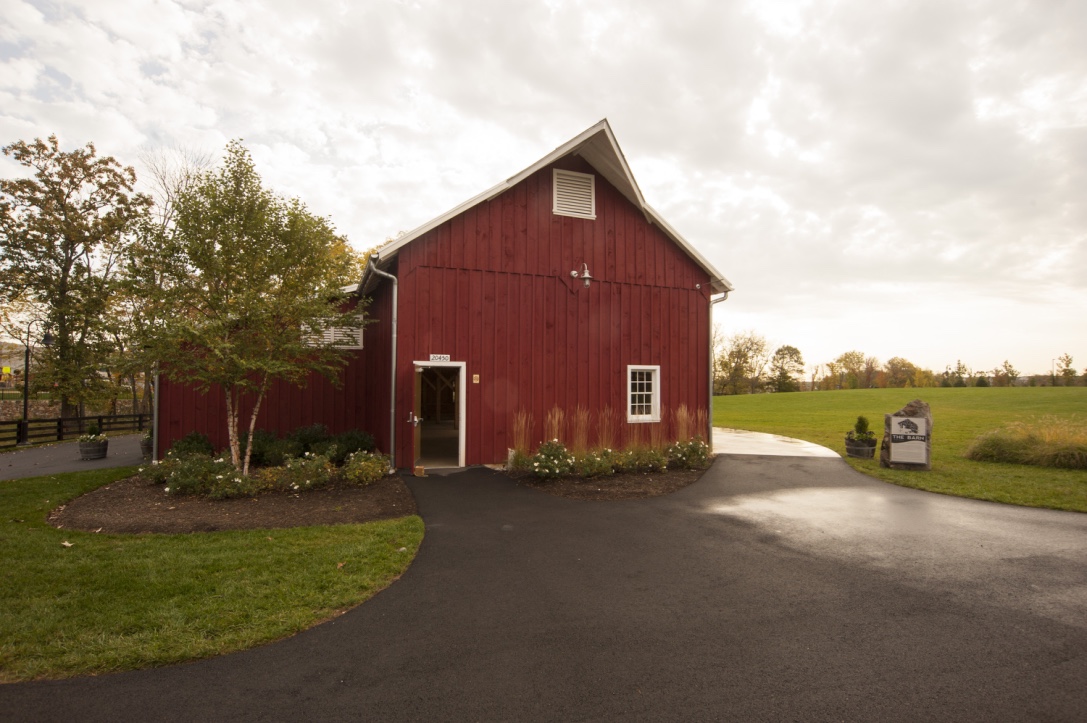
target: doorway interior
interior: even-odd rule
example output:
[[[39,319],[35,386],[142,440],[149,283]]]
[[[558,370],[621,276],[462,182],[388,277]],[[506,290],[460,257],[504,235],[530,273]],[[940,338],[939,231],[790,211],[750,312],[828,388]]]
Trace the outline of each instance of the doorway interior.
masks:
[[[465,364],[461,362],[415,362],[415,390],[414,415],[419,421],[414,428],[415,465],[431,469],[463,467],[465,446],[464,431],[464,398]]]

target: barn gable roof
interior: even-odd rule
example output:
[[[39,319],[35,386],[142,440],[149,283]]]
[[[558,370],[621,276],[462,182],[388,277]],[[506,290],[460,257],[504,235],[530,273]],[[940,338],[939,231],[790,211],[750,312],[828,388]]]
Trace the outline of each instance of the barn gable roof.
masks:
[[[375,253],[378,266],[384,266],[406,245],[475,206],[490,200],[516,185],[538,171],[567,156],[577,154],[583,158],[644,214],[650,223],[657,226],[678,245],[710,276],[710,288],[713,293],[721,293],[733,290],[731,283],[651,207],[647,204],[619,146],[609,123],[605,118],[557,148],[525,169],[398,238]],[[369,292],[379,279],[368,266],[358,287],[360,293]]]

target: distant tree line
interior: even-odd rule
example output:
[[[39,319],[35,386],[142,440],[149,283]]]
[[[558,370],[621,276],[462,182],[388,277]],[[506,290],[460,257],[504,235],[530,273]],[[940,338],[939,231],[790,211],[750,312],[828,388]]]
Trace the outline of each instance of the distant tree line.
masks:
[[[902,357],[893,357],[884,362],[856,350],[847,351],[832,360],[806,367],[801,351],[792,345],[779,346],[773,350],[765,338],[753,331],[744,331],[726,337],[715,328],[714,339],[714,394],[750,394],[764,392],[823,391],[843,389],[928,387],[1006,387],[1019,385],[1040,386],[1072,386],[1087,381],[1087,368],[1082,375],[1077,375],[1071,355],[1065,354],[1056,360],[1052,374],[1024,377],[1008,360],[990,370],[972,370],[959,359],[939,373],[917,365]]]

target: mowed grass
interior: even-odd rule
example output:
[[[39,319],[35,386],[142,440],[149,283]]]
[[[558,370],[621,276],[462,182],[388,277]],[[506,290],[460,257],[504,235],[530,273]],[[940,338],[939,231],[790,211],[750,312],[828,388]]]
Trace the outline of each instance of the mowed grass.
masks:
[[[423,536],[423,523],[417,516],[357,525],[170,535],[107,535],[55,529],[44,521],[48,511],[79,494],[133,474],[134,468],[123,468],[0,482],[0,682],[62,677],[157,666],[218,655],[279,639],[310,627],[368,599],[400,576],[414,557]]]
[[[1015,388],[943,388],[848,390],[825,392],[727,396],[714,398],[714,425],[783,435],[819,443],[845,456],[844,438],[859,414],[867,417],[882,440],[884,414],[896,411],[916,397],[930,405],[933,417],[932,471],[926,472],[880,469],[877,449],[876,460],[846,459],[855,469],[892,483],[940,493],[1020,505],[1087,512],[1087,472],[1021,465],[971,461],[964,456],[967,448],[979,435],[1015,421],[1036,421],[1046,416],[1082,420],[1087,414],[1087,387],[1019,387]]]

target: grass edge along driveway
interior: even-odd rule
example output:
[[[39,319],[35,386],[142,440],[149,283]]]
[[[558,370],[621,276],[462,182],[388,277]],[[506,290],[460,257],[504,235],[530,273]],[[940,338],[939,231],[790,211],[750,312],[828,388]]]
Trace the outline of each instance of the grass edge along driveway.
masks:
[[[44,519],[50,510],[83,493],[135,473],[135,468],[117,468],[0,482],[0,558],[5,562],[0,577],[0,682],[67,677],[160,666],[219,655],[260,645],[297,633],[365,601],[397,579],[412,562],[423,537],[423,521],[417,516],[352,525],[169,535],[112,535],[54,529]]]
[[[933,417],[932,471],[927,472],[881,469],[878,459],[871,460],[845,459],[854,469],[889,483],[938,493],[1025,506],[1087,512],[1087,472],[1020,465],[978,462],[964,458],[965,451],[977,436],[1010,422],[1039,420],[1049,415],[1084,421],[1087,411],[1087,387],[1015,387],[1011,388],[941,388],[877,389],[726,396],[714,397],[713,425],[717,426],[772,433],[821,444],[845,456],[844,437],[860,414],[868,417],[874,431],[882,438],[884,414],[898,410],[914,398],[930,404]]]

